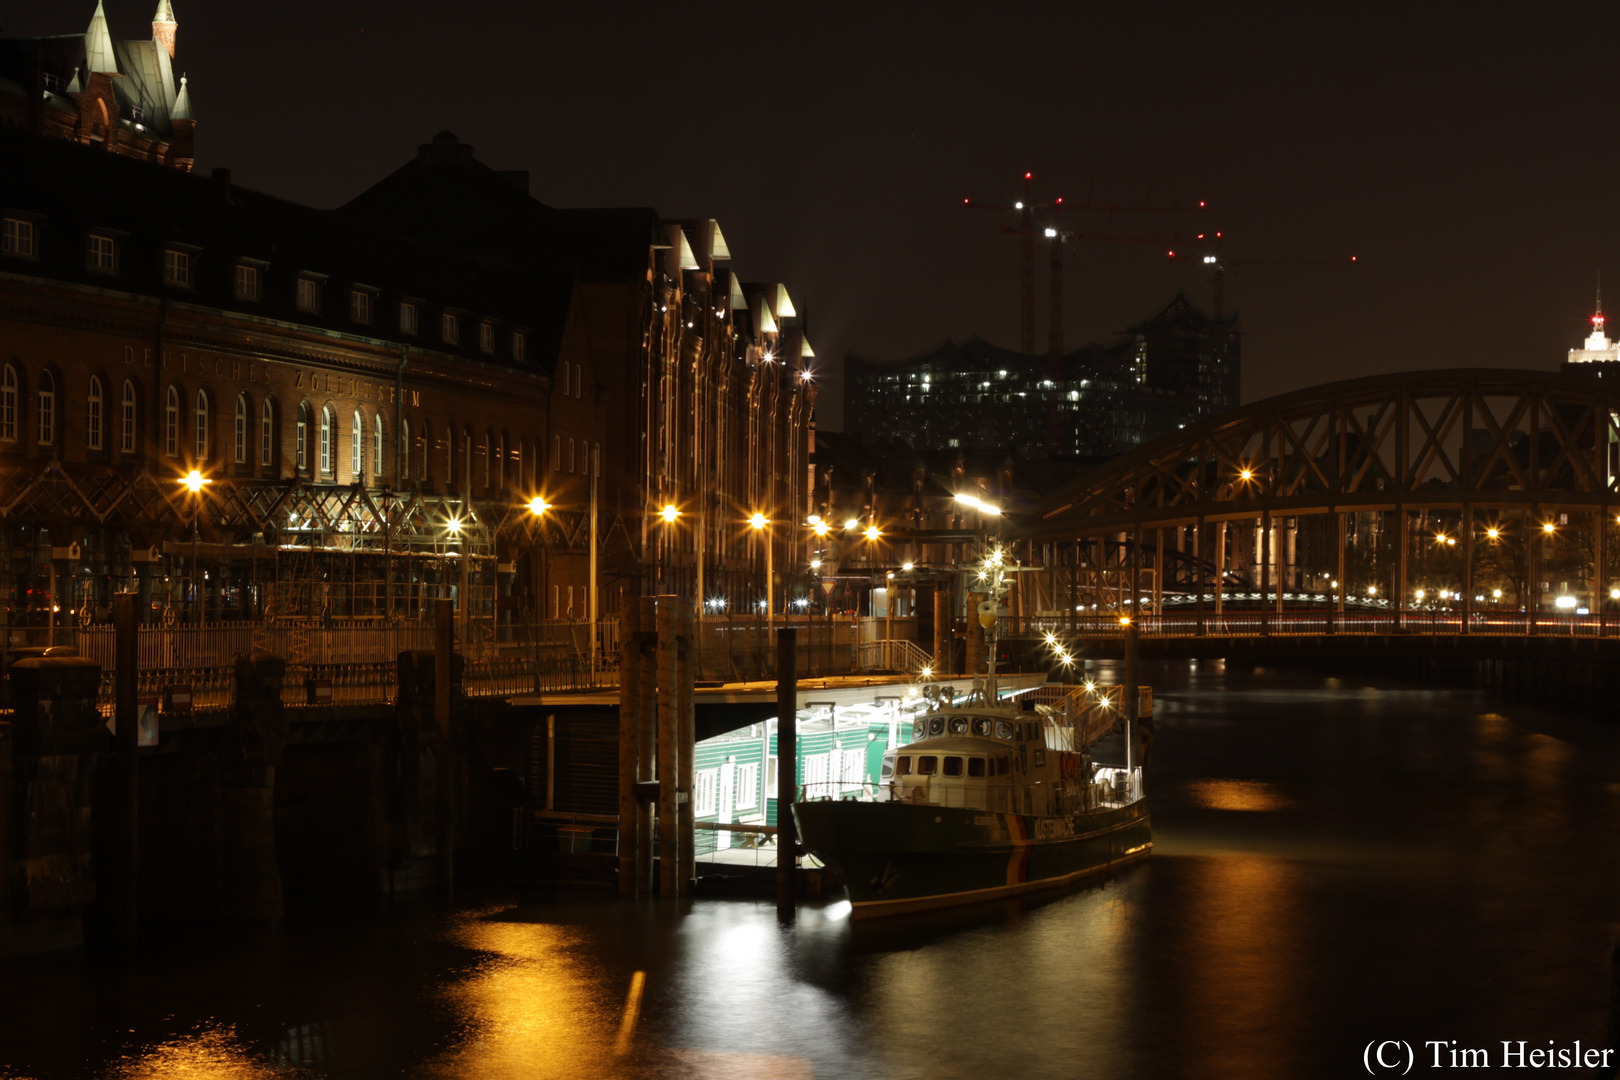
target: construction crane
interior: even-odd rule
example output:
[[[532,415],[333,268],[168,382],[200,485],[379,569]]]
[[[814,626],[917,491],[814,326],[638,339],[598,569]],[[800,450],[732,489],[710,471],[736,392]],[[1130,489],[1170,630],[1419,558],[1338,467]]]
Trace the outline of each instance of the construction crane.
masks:
[[[1056,363],[1063,354],[1063,312],[1062,308],[1063,246],[1068,240],[1097,239],[1160,243],[1165,241],[1180,242],[1180,238],[1158,236],[1156,226],[1152,235],[1139,237],[1121,237],[1112,233],[1112,216],[1116,214],[1153,214],[1158,216],[1200,211],[1206,207],[1206,202],[1154,205],[1150,183],[1141,203],[1097,203],[1092,193],[1083,204],[1067,204],[1059,197],[1048,203],[1035,203],[1032,194],[1032,172],[1024,173],[1024,198],[1009,205],[977,203],[970,198],[963,199],[964,208],[1017,212],[1019,216],[1016,224],[1003,223],[1002,232],[1019,237],[1021,242],[1021,286],[1020,335],[1021,351],[1027,354],[1035,353],[1034,244],[1037,239],[1050,240],[1049,293],[1049,330],[1048,351]],[[1061,217],[1066,209],[1070,214],[1101,213],[1108,215],[1102,232],[1084,233],[1064,230]],[[1037,215],[1047,219],[1048,223],[1037,223]]]
[[[1221,254],[1222,233],[1216,232],[1209,240],[1213,249],[1201,255],[1170,249],[1167,253],[1169,260],[1199,262],[1212,270],[1212,314],[1215,322],[1223,322],[1225,315],[1224,289],[1227,269],[1242,266],[1275,265],[1294,266],[1350,266],[1358,264],[1358,257],[1354,255],[1344,258],[1331,259],[1317,258],[1259,258],[1225,259]],[[1205,242],[1207,238],[1201,233],[1196,239]]]

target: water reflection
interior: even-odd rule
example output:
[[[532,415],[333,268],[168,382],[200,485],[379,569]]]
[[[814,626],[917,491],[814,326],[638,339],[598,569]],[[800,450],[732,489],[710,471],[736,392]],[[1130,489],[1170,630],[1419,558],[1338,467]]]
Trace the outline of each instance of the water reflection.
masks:
[[[784,925],[769,901],[622,902],[606,896],[529,897],[447,910],[433,901],[331,924],[293,926],[275,939],[159,949],[137,969],[98,968],[61,955],[0,959],[0,1077],[10,1080],[431,1077],[759,1078],[1112,1077],[1288,1078],[1358,1073],[1359,1048],[1374,1037],[1443,1038],[1480,1046],[1507,1037],[1598,1044],[1605,1038],[1610,948],[1620,887],[1620,733],[1607,724],[1461,691],[1187,665],[1155,671],[1157,732],[1150,784],[1157,844],[1149,862],[1060,894],[893,920],[851,921],[846,903],[806,907]]]

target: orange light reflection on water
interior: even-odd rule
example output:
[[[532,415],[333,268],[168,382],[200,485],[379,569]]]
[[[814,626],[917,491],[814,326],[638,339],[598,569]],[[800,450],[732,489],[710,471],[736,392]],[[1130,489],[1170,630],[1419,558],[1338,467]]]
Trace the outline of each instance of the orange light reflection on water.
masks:
[[[111,1074],[117,1080],[269,1080],[297,1075],[294,1069],[272,1064],[252,1055],[241,1043],[234,1027],[226,1025],[202,1030],[197,1034],[175,1038],[123,1057]]]

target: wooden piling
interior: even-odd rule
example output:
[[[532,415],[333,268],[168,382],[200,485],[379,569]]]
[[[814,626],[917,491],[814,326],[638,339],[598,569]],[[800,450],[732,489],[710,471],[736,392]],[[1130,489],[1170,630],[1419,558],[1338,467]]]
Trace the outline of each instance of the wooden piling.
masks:
[[[618,808],[619,826],[618,869],[618,891],[620,896],[634,896],[638,893],[637,870],[641,839],[639,826],[641,818],[636,797],[636,784],[640,777],[639,741],[640,709],[640,605],[632,601],[624,605],[622,614],[620,679]]]
[[[679,745],[680,733],[678,675],[679,604],[677,598],[659,597],[656,608],[657,644],[656,662],[657,708],[657,776],[659,783],[658,821],[659,897],[676,897],[680,866],[679,834],[680,760]]]
[[[454,776],[451,728],[451,659],[454,645],[452,601],[447,598],[435,599],[435,638],[434,729],[435,734],[437,843],[440,891],[447,896],[453,892],[454,880]]]
[[[119,953],[128,956],[135,952],[138,944],[139,912],[138,748],[139,744],[137,682],[138,648],[135,593],[120,593],[114,595],[115,661],[115,743],[117,769],[117,841],[118,863],[115,926],[116,947]]]
[[[797,699],[796,658],[796,630],[786,629],[778,632],[777,649],[777,710],[778,726],[777,749],[777,865],[776,887],[778,911],[791,911],[795,905],[796,883],[795,879],[797,835],[792,809],[797,793],[796,713]]]

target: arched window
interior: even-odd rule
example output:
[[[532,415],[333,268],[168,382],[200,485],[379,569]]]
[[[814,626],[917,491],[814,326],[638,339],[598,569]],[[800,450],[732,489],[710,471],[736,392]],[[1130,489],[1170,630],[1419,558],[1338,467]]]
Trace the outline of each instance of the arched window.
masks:
[[[87,436],[87,448],[91,450],[101,450],[103,446],[103,406],[104,402],[103,385],[98,376],[91,376],[88,393]]]
[[[180,399],[178,389],[171,385],[167,391],[165,402],[164,431],[164,447],[166,456],[177,457],[179,453]]]
[[[307,470],[309,466],[308,442],[310,431],[309,402],[300,402],[298,409],[296,428],[296,468],[301,471]]]
[[[409,422],[402,418],[402,426],[400,432],[400,478],[406,478],[410,476],[411,433]]]
[[[267,397],[261,405],[260,432],[260,464],[267,467],[275,464],[274,449],[274,435],[275,431],[274,408],[272,400]]]
[[[576,440],[571,437],[568,442],[568,472],[573,474],[576,470]]]
[[[210,403],[206,390],[198,389],[195,410],[195,460],[200,463],[205,462],[209,459],[210,443]]]
[[[379,483],[385,474],[385,463],[384,459],[385,445],[385,436],[384,421],[380,410],[374,417],[373,430],[373,471],[374,477]]]
[[[323,475],[333,475],[337,456],[337,433],[334,410],[329,405],[322,408],[320,420],[320,470]]]
[[[248,460],[250,440],[250,409],[245,392],[241,393],[236,400],[234,424],[234,463],[239,464],[246,464]]]
[[[40,371],[38,386],[38,445],[49,446],[53,444],[56,412],[56,391],[54,378],[49,371]]]
[[[355,410],[352,415],[351,430],[351,482],[362,482],[363,476],[364,454],[364,424],[360,410]]]
[[[418,454],[420,465],[419,479],[425,482],[429,480],[431,437],[431,425],[424,421],[422,425],[421,434],[417,437]]]
[[[15,368],[8,363],[0,374],[0,440],[15,441],[17,437],[18,377]]]
[[[137,395],[132,381],[126,380],[123,386],[121,408],[121,450],[125,453],[134,453],[136,448]]]

